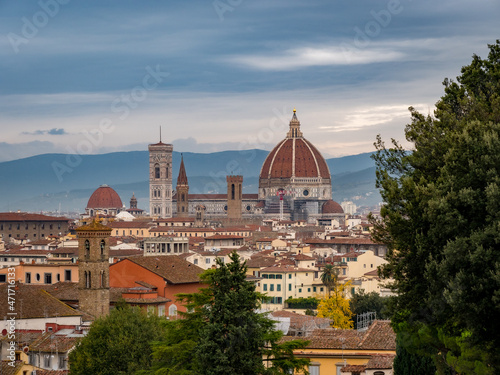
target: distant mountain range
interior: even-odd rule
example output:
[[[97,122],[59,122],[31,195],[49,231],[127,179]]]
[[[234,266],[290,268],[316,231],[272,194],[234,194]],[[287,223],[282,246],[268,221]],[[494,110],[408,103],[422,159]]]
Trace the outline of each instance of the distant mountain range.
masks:
[[[103,184],[108,184],[116,190],[127,207],[133,192],[137,196],[139,207],[148,210],[149,202],[148,174],[149,158],[147,151],[135,151],[93,155],[46,154],[0,163],[0,175],[2,179],[0,186],[0,211],[41,211],[84,212],[88,200],[93,191]],[[228,151],[205,154],[187,152],[183,154],[190,187],[190,193],[226,193],[225,175],[233,173],[244,175],[244,193],[257,193],[260,169],[269,151],[255,150]],[[376,205],[380,200],[380,196],[375,186],[375,166],[369,152],[357,155],[327,159],[332,177],[333,199],[337,201],[352,200],[359,205]],[[173,171],[176,178],[179,169],[181,153],[173,152]],[[173,184],[175,189],[175,178]]]

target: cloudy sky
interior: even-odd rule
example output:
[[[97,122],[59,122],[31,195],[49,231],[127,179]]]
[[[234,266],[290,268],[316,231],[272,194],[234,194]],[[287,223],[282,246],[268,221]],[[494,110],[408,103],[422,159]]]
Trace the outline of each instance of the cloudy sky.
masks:
[[[404,127],[409,120],[407,108],[413,106],[428,114],[443,92],[441,83],[445,77],[455,78],[475,53],[486,58],[488,45],[500,37],[500,3],[496,0],[383,1],[329,0],[307,1],[288,0],[142,1],[45,0],[24,2],[0,0],[0,161],[49,152],[92,153],[146,149],[146,144],[158,141],[160,125],[163,141],[173,143],[176,150],[202,152],[256,148],[269,149],[284,137],[295,106],[305,136],[327,156],[340,156],[372,151],[376,134],[402,140]]]

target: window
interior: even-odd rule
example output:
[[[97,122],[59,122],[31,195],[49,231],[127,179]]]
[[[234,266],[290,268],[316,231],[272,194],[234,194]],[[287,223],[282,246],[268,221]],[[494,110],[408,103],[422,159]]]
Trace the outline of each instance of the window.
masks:
[[[274,284],[270,284],[270,289],[268,290],[273,291],[274,291]]]
[[[71,270],[65,270],[65,277],[64,281],[71,281]]]
[[[61,369],[61,370],[65,368],[65,360],[64,356],[60,356],[59,359],[59,369]]]
[[[290,275],[289,273],[288,278],[291,279],[292,277],[291,273]]]
[[[309,367],[309,374],[312,375],[320,375],[320,363],[318,362],[310,362]]]
[[[40,281],[41,277],[39,273],[37,273],[36,276],[36,281]]]
[[[31,274],[30,272],[26,272],[25,275],[25,283],[27,284],[31,283]]]
[[[267,291],[267,284],[263,284],[263,291]]]
[[[346,275],[346,268],[343,268],[342,273],[344,275]]]
[[[165,315],[165,306],[163,305],[159,305],[158,308],[158,316],[160,316],[160,317]]]
[[[194,259],[194,265],[198,265],[198,259]]]
[[[288,290],[291,291],[292,289],[292,284],[288,284]]]
[[[50,368],[50,361],[51,363],[50,358],[51,360],[50,355],[45,354],[44,357],[44,365],[46,368]]]
[[[317,292],[317,287],[313,287],[313,292]]]
[[[206,260],[205,258],[206,264],[210,264],[210,258],[206,258]]]
[[[5,283],[6,281],[6,274],[0,274],[0,283]]]
[[[277,274],[276,277],[276,279],[282,279],[282,275],[281,274]]]
[[[90,244],[89,240],[86,240],[85,243],[85,258],[89,258],[90,256]]]
[[[169,316],[177,316],[177,308],[175,304],[172,304],[169,308]]]
[[[45,284],[52,284],[52,274],[50,273],[44,273],[44,280]]]
[[[310,293],[311,289],[312,288],[307,288],[308,293]]]
[[[155,178],[158,178],[156,179],[160,178],[160,168],[159,164],[155,164],[154,169],[155,173],[154,171]]]
[[[302,289],[300,287],[298,291],[300,293],[302,293]]]
[[[281,284],[277,284],[276,287],[276,289],[277,291],[281,291]]]

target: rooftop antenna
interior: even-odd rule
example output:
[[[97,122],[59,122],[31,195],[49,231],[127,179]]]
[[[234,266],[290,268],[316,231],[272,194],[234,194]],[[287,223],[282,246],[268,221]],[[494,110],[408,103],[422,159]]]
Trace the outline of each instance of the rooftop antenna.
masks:
[[[160,128],[160,144],[162,142],[161,133],[161,125]]]

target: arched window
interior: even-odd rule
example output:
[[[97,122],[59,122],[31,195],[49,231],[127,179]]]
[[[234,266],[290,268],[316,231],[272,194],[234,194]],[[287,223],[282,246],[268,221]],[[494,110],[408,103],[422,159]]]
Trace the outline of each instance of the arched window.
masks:
[[[185,212],[185,208],[183,205],[181,208],[182,213],[183,212]]]
[[[169,308],[169,316],[177,316],[177,308],[175,304],[172,304]]]
[[[100,244],[101,256],[104,256],[105,245],[105,241],[103,240],[101,240]]]
[[[101,271],[100,278],[100,287],[103,288],[106,286],[105,283],[105,272],[103,271]]]
[[[86,240],[85,243],[85,258],[87,258],[87,260],[90,256],[90,244],[89,240]]]
[[[154,169],[155,167],[155,178],[160,178],[160,168],[159,164],[155,164]]]
[[[167,165],[166,170],[166,178],[169,178],[169,169]]]
[[[183,192],[181,195],[181,201],[184,202],[185,200],[185,195]]]
[[[91,273],[92,272],[88,271],[88,287],[90,290],[91,286]]]
[[[233,184],[231,184],[231,199],[234,200],[235,198],[235,185]]]

